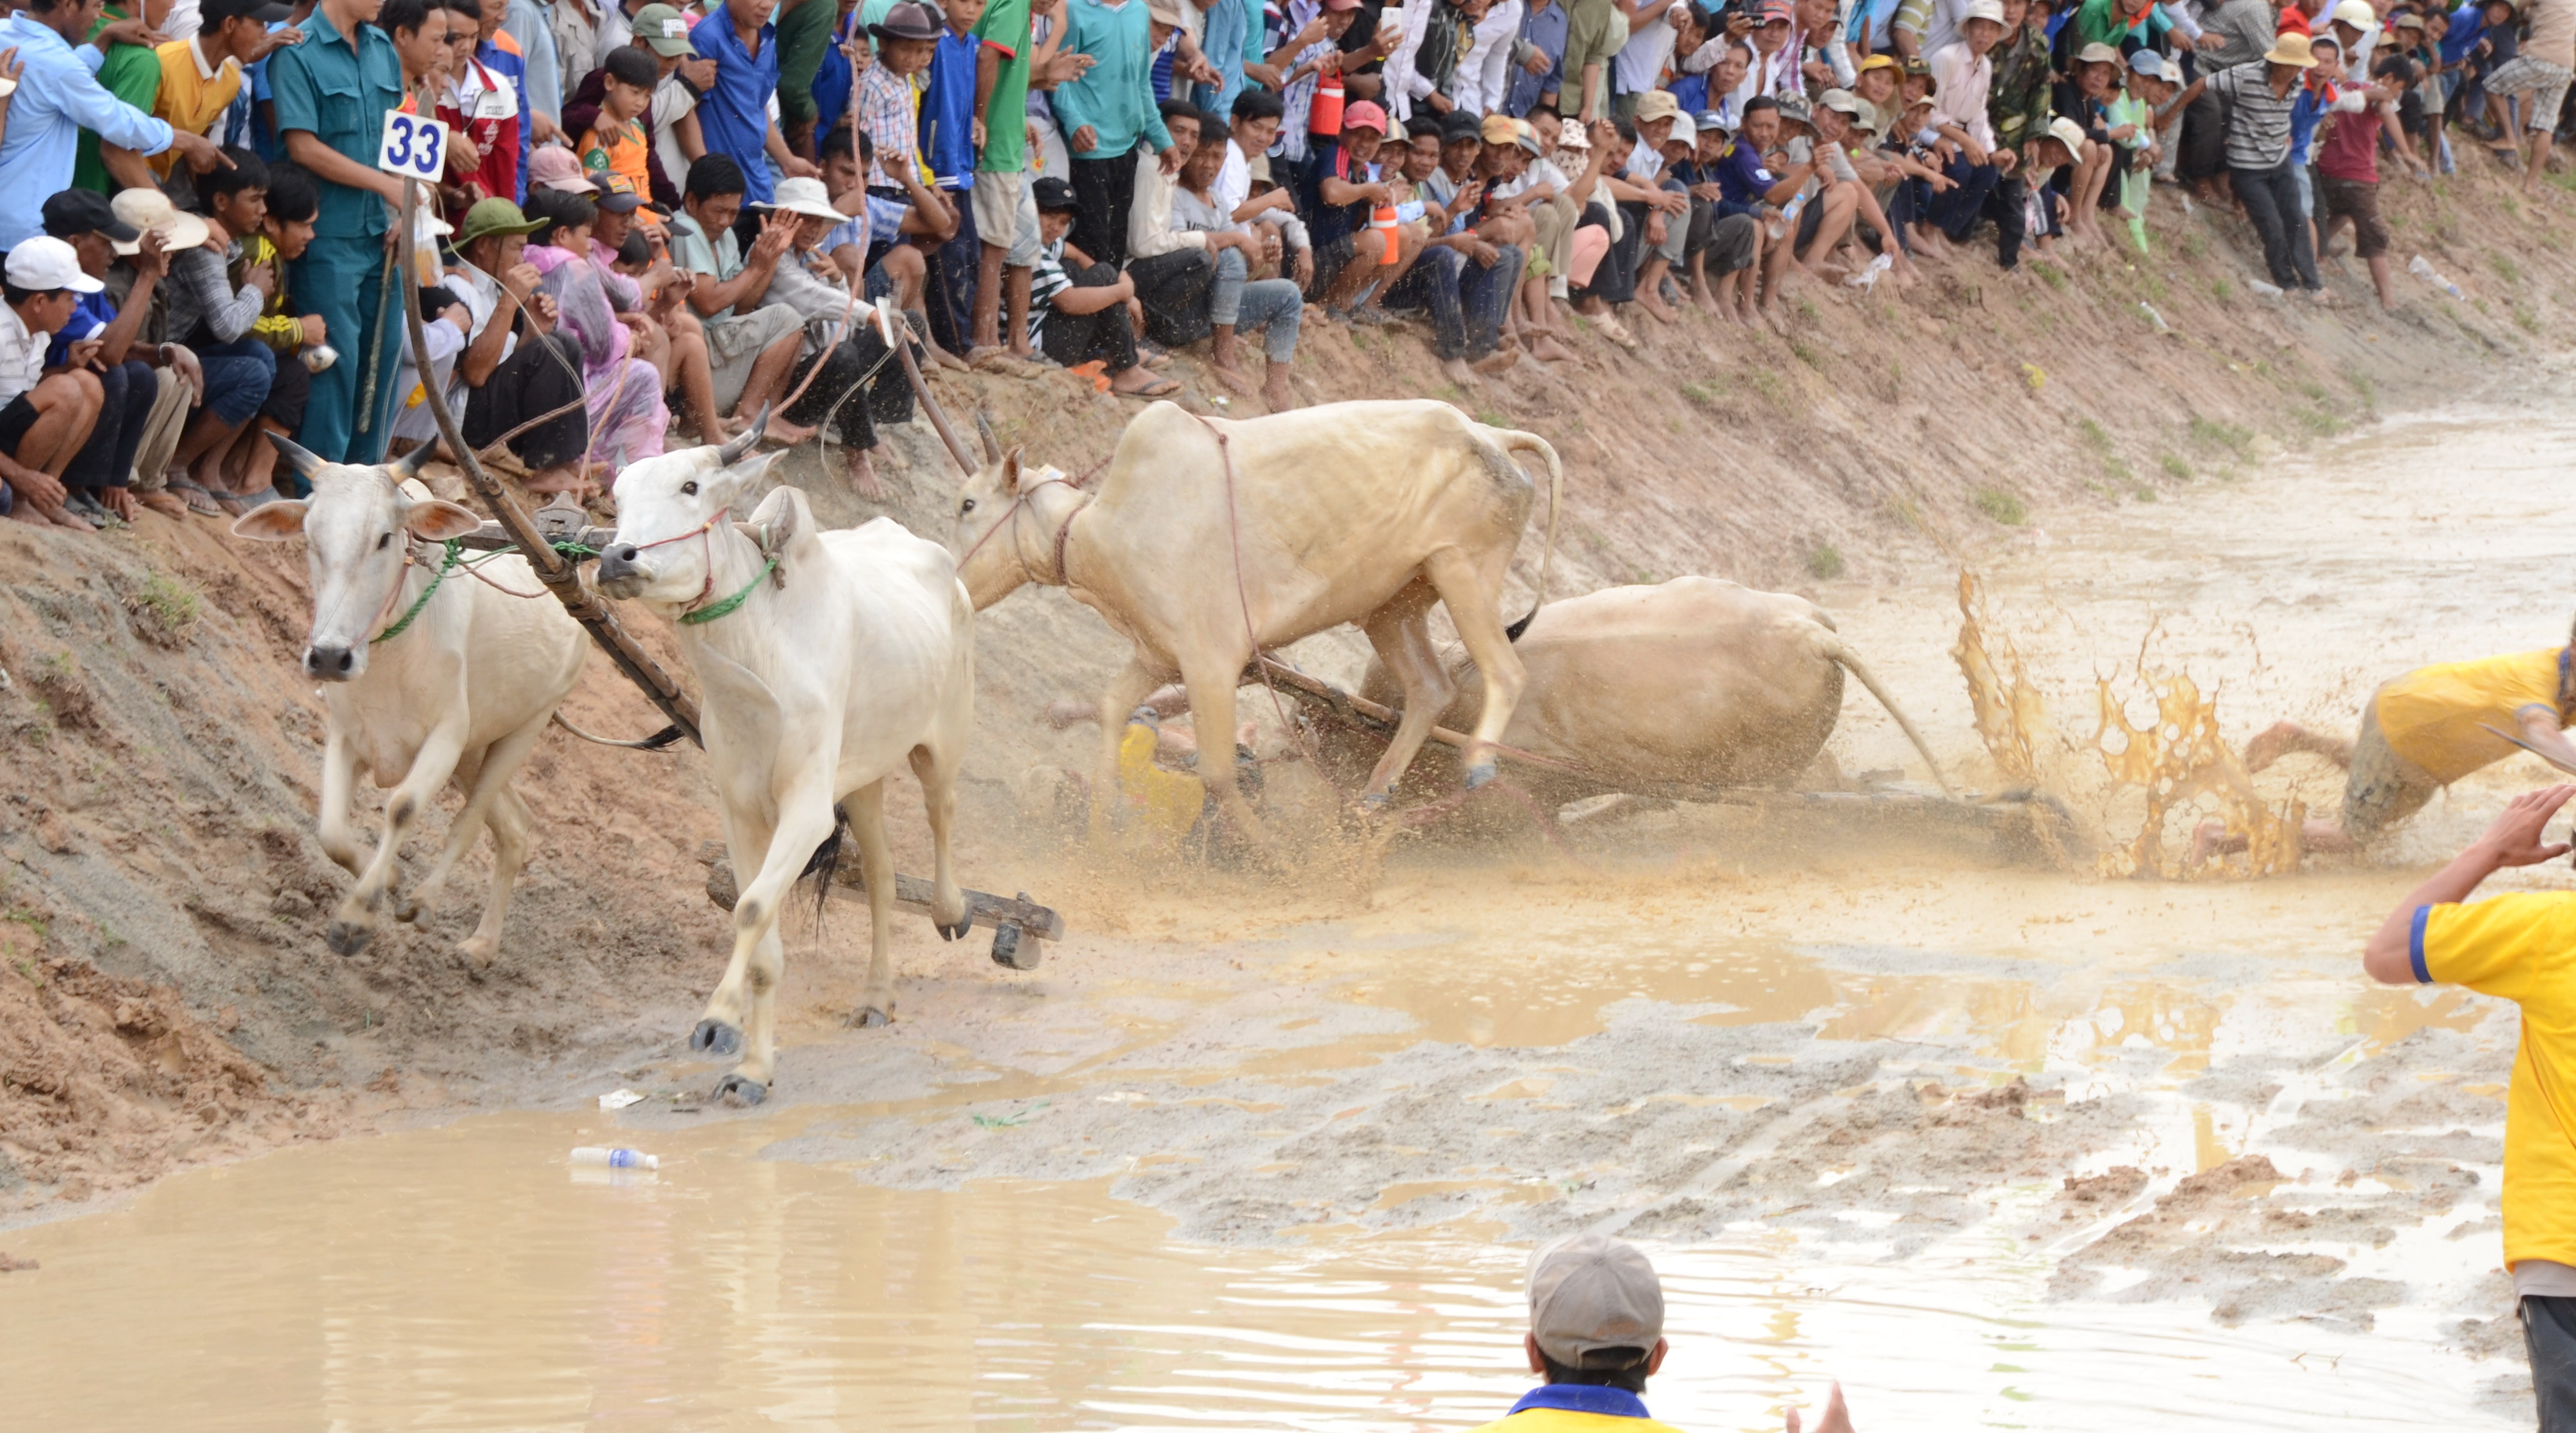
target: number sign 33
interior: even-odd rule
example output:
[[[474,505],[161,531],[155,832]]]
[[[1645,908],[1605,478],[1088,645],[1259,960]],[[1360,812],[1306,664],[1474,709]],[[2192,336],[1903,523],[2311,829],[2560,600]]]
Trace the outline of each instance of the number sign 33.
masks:
[[[385,115],[377,163],[379,169],[403,178],[434,182],[441,176],[445,166],[448,141],[448,128],[435,118],[418,116],[391,109]]]

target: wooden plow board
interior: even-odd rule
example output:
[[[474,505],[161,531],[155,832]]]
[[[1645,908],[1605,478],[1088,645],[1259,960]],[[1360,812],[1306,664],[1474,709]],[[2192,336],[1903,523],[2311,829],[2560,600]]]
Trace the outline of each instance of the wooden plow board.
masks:
[[[1059,912],[1034,902],[1025,891],[1010,899],[967,888],[965,892],[969,925],[991,928],[995,931],[991,957],[996,964],[1019,970],[1035,970],[1042,962],[1044,941],[1063,939],[1066,927]],[[734,909],[740,889],[723,842],[703,842],[696,858],[710,869],[705,888],[711,901],[724,910]],[[895,905],[927,915],[932,913],[933,882],[897,872]],[[854,856],[836,866],[832,894],[866,904],[869,898],[861,861]]]

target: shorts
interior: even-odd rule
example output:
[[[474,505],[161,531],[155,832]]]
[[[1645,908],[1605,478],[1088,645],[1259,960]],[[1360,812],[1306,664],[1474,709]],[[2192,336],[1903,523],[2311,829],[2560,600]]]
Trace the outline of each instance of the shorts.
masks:
[[[281,355],[267,396],[258,412],[258,417],[275,422],[286,432],[292,433],[300,427],[311,389],[312,374],[297,355]]]
[[[1813,241],[1820,229],[1824,207],[1818,200],[1821,194],[1810,194],[1807,204],[1803,205],[1797,222],[1793,248],[1804,249]]]
[[[1744,214],[1732,214],[1715,220],[1710,229],[1708,241],[1704,249],[1703,270],[1710,278],[1718,278],[1752,266],[1760,220]]]
[[[2554,130],[2572,80],[2576,82],[2576,71],[2527,55],[2519,55],[2497,66],[2484,80],[2484,88],[2491,94],[2504,95],[2527,94],[2531,97],[2526,109],[2525,130],[2538,133]]]
[[[1354,236],[1346,234],[1313,246],[1314,273],[1308,297],[1315,300],[1328,291],[1332,283],[1355,256],[1356,244]]]
[[[1011,235],[1005,265],[1018,268],[1033,267],[1041,253],[1033,184],[1028,174],[977,172],[972,190],[972,213],[976,231],[985,243],[1001,247],[1000,236]]]
[[[0,451],[14,456],[29,430],[41,416],[28,394],[22,393],[12,399],[5,408],[0,408]]]
[[[748,314],[739,314],[705,322],[704,329],[709,350],[713,392],[719,410],[729,412],[740,400],[752,368],[760,353],[790,334],[803,329],[802,314],[787,304],[771,304]]]
[[[2361,731],[2355,743],[2339,818],[2345,835],[2365,845],[2423,808],[2440,787],[2430,773],[2393,750],[2380,732],[2376,716],[2376,692],[2364,712]]]
[[[2518,1310],[2525,1332],[2528,1361],[2535,1389],[2538,1433],[2569,1433],[2576,1428],[2576,1298],[2528,1295],[2518,1299]]]
[[[2379,211],[2377,182],[2342,179],[2319,175],[2324,221],[2329,225],[2338,218],[2350,217],[2355,225],[2355,256],[2365,261],[2385,254],[2390,246],[2390,232]]]

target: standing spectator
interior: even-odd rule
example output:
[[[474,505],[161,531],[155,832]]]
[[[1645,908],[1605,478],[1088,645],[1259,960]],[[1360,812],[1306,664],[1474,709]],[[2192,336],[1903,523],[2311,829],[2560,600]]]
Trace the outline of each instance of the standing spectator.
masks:
[[[502,30],[519,45],[512,57],[521,63],[528,121],[525,127],[529,142],[562,139],[563,86],[561,56],[555,25],[555,5],[541,0],[488,0],[496,9],[483,36],[488,43]]]
[[[1527,6],[1524,0],[1493,0],[1473,26],[1471,48],[1459,61],[1456,90],[1461,106],[1480,115],[1505,113]]]
[[[435,107],[439,116],[466,144],[452,147],[447,222],[461,222],[463,212],[484,197],[523,198],[526,190],[531,116],[521,58],[502,50],[489,39],[498,22],[485,20],[485,4],[497,16],[501,0],[449,0],[473,8],[468,23],[451,33],[451,69]]]
[[[1969,0],[1959,40],[1933,54],[1930,63],[1934,102],[1932,123],[1956,150],[1945,171],[1956,187],[1935,197],[1930,219],[1952,243],[1964,243],[1981,218],[1992,217],[1998,225],[1998,264],[2008,271],[2017,265],[2024,229],[2018,185],[1999,195],[1999,187],[2016,176],[2019,156],[2013,149],[1997,147],[1989,106],[1993,74],[1990,52],[2004,32],[2004,10],[2000,0]]]
[[[2576,1144],[2561,1114],[2571,1072],[2568,958],[2576,946],[2576,899],[2561,891],[2507,892],[2469,903],[2483,881],[2501,869],[2537,865],[2566,856],[2569,845],[2547,841],[2545,827],[2576,792],[2563,784],[2516,796],[2474,844],[2404,898],[2365,945],[2363,969],[2386,985],[2453,983],[2520,1005],[2520,1044],[2507,1094],[2502,1189],[2503,1255],[2514,1281],[2536,1395],[2539,1428],[2555,1433],[2576,1423],[2576,1241],[2564,1192],[2576,1184]]]
[[[400,61],[390,39],[371,23],[380,0],[323,0],[306,25],[306,41],[269,57],[276,119],[288,156],[314,176],[319,189],[314,239],[290,273],[292,286],[323,318],[343,359],[315,377],[298,443],[326,461],[362,464],[381,460],[390,432],[402,322],[391,305],[410,290],[385,241],[402,183],[374,167],[383,115],[404,101]],[[371,388],[371,401],[361,410],[360,398]]]
[[[2306,35],[2284,31],[2256,65],[2241,66],[2197,79],[2185,92],[2186,103],[2205,94],[2217,95],[2226,106],[2225,152],[2236,196],[2261,240],[2271,280],[2283,290],[2305,289],[2319,302],[2330,301],[2318,277],[2307,226],[2301,215],[2296,184],[2290,172],[2292,112],[2304,72],[2315,65]]]
[[[984,360],[1003,349],[1002,334],[1008,333],[1008,353],[1021,359],[1029,356],[1029,287],[1039,245],[1028,142],[1027,97],[1033,31],[1030,0],[992,0],[977,27],[976,125],[978,148],[973,196],[974,228],[980,239],[969,362]],[[1240,8],[1246,0],[1221,0],[1221,5]],[[1007,322],[1001,322],[1007,292]]]
[[[612,172],[624,176],[638,195],[651,192],[650,145],[645,122],[661,72],[651,52],[631,46],[612,51],[603,67],[601,101],[578,148],[582,170]]]
[[[777,121],[769,117],[769,103],[778,86],[780,63],[771,16],[779,0],[721,0],[690,32],[691,46],[699,55],[714,58],[717,68],[714,87],[703,95],[695,112],[707,152],[732,158],[741,171],[750,201],[765,204],[773,195],[772,163],[787,177],[815,177],[815,166],[790,151]]]
[[[973,323],[982,247],[971,193],[985,136],[977,119],[979,52],[984,48],[973,32],[983,17],[985,0],[946,0],[945,23],[939,27],[920,105],[920,148],[934,184],[958,216],[957,231],[929,254],[931,283],[925,297],[933,339],[948,353],[964,354],[973,346]],[[936,26],[936,13],[914,0],[902,8],[916,8]]]
[[[1261,29],[1262,6],[1254,0],[1194,0],[1203,15],[1199,44],[1203,59],[1217,73],[1217,81],[1198,85],[1192,97],[1202,109],[1220,115],[1231,115],[1233,103],[1245,89],[1247,56],[1252,54]]]
[[[778,70],[776,97],[780,125],[790,151],[810,160],[814,155],[820,116],[814,88],[826,54],[832,47],[834,26],[841,10],[835,0],[782,0],[775,17]],[[835,124],[841,116],[830,117]]]
[[[278,39],[258,17],[268,0],[206,0],[202,13],[203,27],[196,36],[163,44],[156,51],[157,66],[150,95],[141,106],[182,133],[207,134],[240,93],[245,65],[258,61],[278,46]],[[141,177],[146,166],[153,178],[167,179],[179,155],[168,149],[146,161],[110,141],[101,140],[100,155],[106,170],[128,184]]]
[[[2340,115],[2329,124],[2317,156],[2322,216],[2318,228],[2319,238],[2328,238],[2339,221],[2354,224],[2355,255],[2366,264],[2383,310],[2395,307],[2391,261],[2387,258],[2391,235],[2378,209],[2378,151],[2384,131],[2398,154],[2412,168],[2420,164],[2398,118],[2396,102],[2373,90],[2369,107],[2358,113]],[[2392,57],[2402,72],[2404,60]]]
[[[1512,52],[1511,68],[1501,107],[1503,113],[1520,119],[1540,104],[1560,108],[1564,61],[1569,45],[1569,13],[1565,0],[1529,0]]]
[[[133,108],[103,88],[76,51],[99,12],[94,0],[32,0],[0,25],[0,50],[15,49],[22,70],[0,141],[0,192],[18,201],[0,206],[0,250],[11,250],[38,232],[37,207],[42,198],[72,186],[79,137],[85,130],[144,157],[174,149],[196,169],[221,163],[218,147],[202,136],[174,131],[169,124]]]
[[[690,39],[690,24],[677,8],[656,2],[634,12],[636,43],[650,49],[657,59],[658,79],[648,119],[653,144],[652,199],[666,208],[677,209],[691,164],[707,151],[696,113],[700,94],[714,84],[716,65],[698,56]]]
[[[82,297],[103,291],[102,281],[85,274],[71,245],[47,235],[23,239],[7,253],[0,309],[0,513],[35,525],[49,523],[85,532],[96,526],[64,509],[68,491],[61,477],[94,428],[103,398],[97,376],[86,369],[101,345],[97,338],[74,338],[66,367],[48,374],[47,351],[53,336],[69,324]]]
[[[2513,154],[2523,164],[2523,193],[2534,194],[2547,165],[2570,85],[2576,78],[2576,0],[2530,0],[2528,28],[2514,57],[2495,66],[2485,77],[2484,87],[2490,96],[2521,96],[2524,113],[2523,126],[2531,142],[2527,157],[2521,154],[2518,141],[2508,132],[2500,135],[2499,153]]]
[[[1053,96],[1054,113],[1071,152],[1072,185],[1082,204],[1072,240],[1080,252],[1115,269],[1124,267],[1137,166],[1133,158],[1141,148],[1156,156],[1163,176],[1177,172],[1179,161],[1153,95],[1149,0],[1070,0],[1065,50],[1090,56],[1096,63],[1079,78],[1058,87]]]

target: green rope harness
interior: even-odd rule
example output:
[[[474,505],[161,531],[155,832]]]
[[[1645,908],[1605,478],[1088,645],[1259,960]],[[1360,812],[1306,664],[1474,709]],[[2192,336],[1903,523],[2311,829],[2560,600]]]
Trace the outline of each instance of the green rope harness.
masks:
[[[451,540],[444,543],[445,554],[442,562],[421,595],[397,621],[371,640],[371,645],[387,642],[401,635],[419,616],[443,583],[448,573],[460,565],[462,550],[461,542]]]
[[[682,625],[702,625],[729,615],[743,604],[748,598],[779,566],[779,560],[774,556],[767,559],[759,573],[745,586],[722,600],[711,605],[682,615],[678,620]]]

